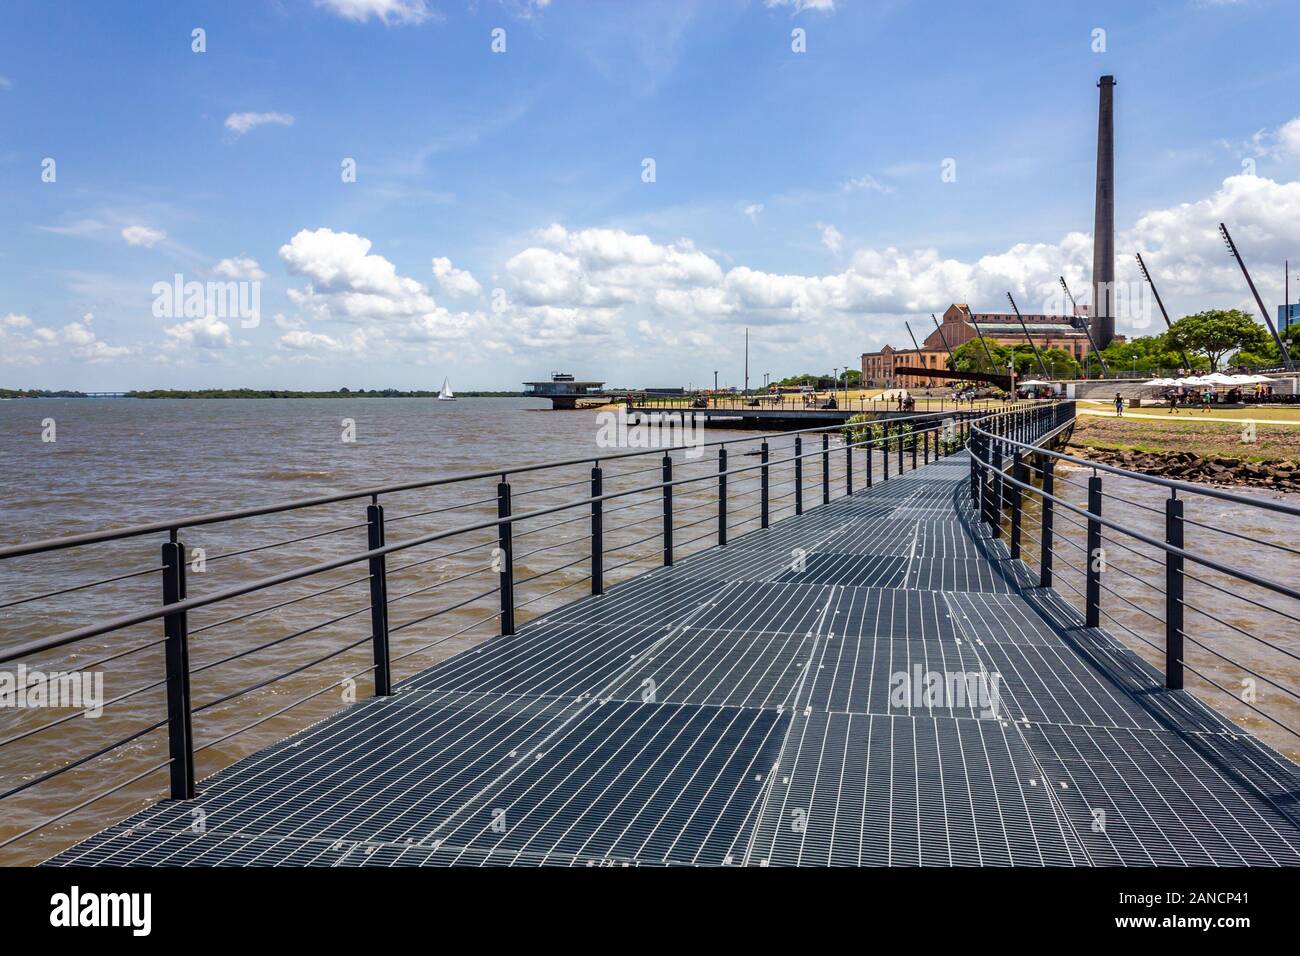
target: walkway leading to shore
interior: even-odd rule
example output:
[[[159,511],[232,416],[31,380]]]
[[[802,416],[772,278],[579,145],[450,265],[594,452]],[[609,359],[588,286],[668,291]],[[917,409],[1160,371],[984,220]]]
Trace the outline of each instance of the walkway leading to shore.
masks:
[[[1300,864],[1299,769],[1184,692],[1164,690],[1161,676],[1107,633],[1091,627],[989,536],[969,504],[970,461],[964,452],[652,572],[443,661],[405,683],[394,697],[369,699],[207,779],[195,801],[160,803],[58,855],[51,863],[79,865],[674,865],[943,865]]]

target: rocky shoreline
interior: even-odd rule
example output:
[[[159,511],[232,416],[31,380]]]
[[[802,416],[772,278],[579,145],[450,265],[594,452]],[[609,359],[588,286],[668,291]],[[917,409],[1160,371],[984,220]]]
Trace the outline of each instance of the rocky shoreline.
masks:
[[[1068,452],[1078,457],[1129,470],[1172,479],[1223,485],[1258,487],[1300,492],[1300,464],[1290,460],[1250,461],[1241,458],[1199,454],[1189,451],[1144,452],[1139,450],[1102,448],[1086,445],[1070,445]]]

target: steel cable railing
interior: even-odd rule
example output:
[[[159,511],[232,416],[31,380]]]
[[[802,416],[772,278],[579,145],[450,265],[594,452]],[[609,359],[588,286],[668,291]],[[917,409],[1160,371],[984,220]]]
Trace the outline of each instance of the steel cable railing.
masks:
[[[766,528],[787,512],[802,512],[888,477],[876,475],[894,458],[914,468],[940,458],[940,444],[967,427],[967,412],[902,416],[877,431],[854,429],[833,443],[822,428],[705,442],[689,448],[649,449],[456,475],[1,547],[0,570],[26,558],[160,535],[161,563],[19,599],[6,607],[72,597],[99,584],[155,582],[163,601],[142,601],[118,614],[93,613],[90,622],[69,627],[64,615],[29,633],[24,622],[6,620],[0,643],[0,664],[35,659],[50,663],[90,648],[91,661],[69,660],[70,673],[111,664],[148,650],[163,651],[157,678],[107,700],[109,705],[155,691],[166,715],[74,758],[37,755],[47,763],[10,788],[0,779],[0,803],[164,730],[166,759],[137,774],[150,755],[148,748],[133,758],[128,783],[117,783],[38,825],[0,828],[0,850],[102,799],[120,805],[124,789],[167,767],[171,797],[186,800],[194,793],[196,755],[211,754],[245,734],[368,674],[378,697],[394,692],[393,664],[417,658],[477,629],[508,636],[516,632],[516,611],[536,611],[583,584],[599,596],[619,572],[669,564],[691,549],[726,543],[731,531]],[[198,573],[182,538],[187,531],[291,513],[330,521],[325,528],[304,528],[274,541],[229,548],[205,559],[222,565],[224,583],[198,593],[190,589]],[[359,669],[360,660],[285,705],[266,694],[278,685],[369,649],[372,662]],[[328,536],[364,528],[367,546],[337,554],[303,549]],[[385,503],[407,493],[453,493],[459,487],[467,500],[407,505],[386,518]],[[8,734],[0,744],[25,747],[44,731],[68,725],[78,712]],[[277,551],[294,564],[283,570],[252,577],[244,560]],[[162,627],[162,636],[119,648],[111,644],[132,628]],[[333,521],[333,506],[365,500],[365,522]],[[230,705],[253,709],[274,705],[251,721],[232,727]],[[340,605],[350,588],[367,585],[370,599],[358,605]],[[495,586],[465,596],[465,583],[495,573]],[[519,574],[514,563],[553,553],[559,563],[533,565]],[[446,616],[448,633],[430,636],[420,625]],[[414,574],[409,586],[390,595],[388,577]],[[236,672],[223,688],[209,678],[221,668]],[[391,609],[411,605],[411,619],[390,621]],[[252,607],[238,607],[264,591],[281,593]],[[445,520],[460,513],[456,527],[420,523],[422,518]],[[318,583],[302,594],[279,591],[308,581]],[[496,516],[473,517],[468,511],[495,505]],[[608,526],[604,519],[626,509],[629,520]],[[389,540],[389,525],[408,529],[406,538]],[[199,624],[195,616],[211,608],[225,612]],[[563,469],[590,469],[582,479],[568,480]],[[445,605],[433,606],[444,589],[457,588]],[[235,641],[244,631],[260,637],[245,646]],[[515,543],[529,536],[536,543],[515,554]],[[315,601],[328,604],[319,619],[311,619]],[[523,511],[514,502],[527,495],[535,505]],[[590,525],[585,533],[564,532],[581,521]],[[649,455],[660,458],[651,468],[635,465]],[[559,477],[532,487],[532,475]],[[585,486],[587,494],[565,498],[562,493]],[[495,494],[487,497],[482,482],[495,482]],[[468,547],[448,546],[482,536]],[[205,658],[190,663],[191,649]]]
[[[1300,508],[1291,504],[1102,465],[1043,447],[1044,438],[1062,433],[1070,411],[1059,405],[992,415],[972,423],[970,445],[970,503],[994,540],[1006,535],[1011,556],[1025,561],[1022,537],[1027,526],[1038,534],[1029,538],[1037,551],[1041,587],[1064,585],[1080,598],[1085,627],[1099,627],[1102,617],[1144,648],[1159,652],[1152,663],[1163,664],[1165,688],[1183,689],[1185,670],[1232,699],[1231,708],[1243,718],[1258,717],[1289,735],[1279,746],[1293,748],[1300,731],[1287,717],[1300,711],[1300,696],[1287,661],[1300,660],[1300,649],[1286,646],[1300,613],[1300,590],[1269,573],[1278,567],[1259,560],[1260,554],[1296,552],[1286,541],[1300,531]],[[1230,503],[1254,513],[1270,515],[1278,540],[1196,520],[1184,514],[1188,502]],[[1207,554],[1185,541],[1190,529],[1203,536],[1218,532],[1231,541],[1253,545],[1237,564]],[[1217,596],[1213,608],[1200,607],[1188,589],[1199,585]],[[1264,706],[1261,686],[1281,693],[1282,716]],[[1083,552],[1083,568],[1062,557],[1060,543]],[[1083,584],[1082,590],[1053,572],[1055,563],[1069,568]],[[1188,652],[1193,647],[1209,655],[1213,666],[1193,666]],[[1166,492],[1163,509],[1137,496]],[[1123,494],[1104,486],[1104,481],[1132,483]],[[1062,473],[1067,468],[1089,474],[1084,483]],[[1069,500],[1071,491],[1087,494],[1085,503]],[[1130,556],[1142,562],[1132,569],[1121,564]],[[1237,692],[1225,686],[1236,677],[1242,686]],[[1158,519],[1163,532],[1145,529]],[[1260,568],[1246,566],[1253,555]]]

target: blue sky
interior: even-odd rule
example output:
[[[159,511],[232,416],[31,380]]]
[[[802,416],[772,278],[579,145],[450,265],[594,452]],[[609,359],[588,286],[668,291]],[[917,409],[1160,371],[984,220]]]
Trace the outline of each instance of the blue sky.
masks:
[[[260,0],[55,4],[9,0],[0,21],[0,384],[41,387],[435,387],[446,374],[461,388],[512,386],[555,369],[640,386],[740,380],[742,329],[751,327],[752,369],[784,374],[848,364],[958,299],[995,310],[1009,288],[1037,312],[1061,272],[1082,297],[1089,272],[1097,76],[1116,75],[1118,279],[1132,281],[1131,252],[1143,249],[1173,312],[1251,303],[1213,228],[1226,217],[1269,302],[1280,301],[1282,257],[1300,257],[1300,121],[1297,5],[1279,1],[1127,3],[687,2],[622,3],[567,0]],[[183,281],[258,283],[258,322],[228,314],[156,314],[157,285]],[[1120,330],[1149,331],[1150,315],[1134,315]],[[206,53],[191,50],[193,29],[205,30]],[[505,52],[492,52],[492,30],[505,30]],[[356,182],[343,182],[344,160],[355,160]],[[792,51],[793,31],[802,29],[807,52]],[[956,181],[941,177],[944,160],[955,160]],[[44,160],[54,159],[54,182],[42,181]]]

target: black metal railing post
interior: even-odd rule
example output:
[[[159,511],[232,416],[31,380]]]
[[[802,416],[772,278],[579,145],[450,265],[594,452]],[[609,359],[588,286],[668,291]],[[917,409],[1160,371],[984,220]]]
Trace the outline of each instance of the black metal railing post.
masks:
[[[980,498],[980,471],[977,462],[981,460],[983,443],[980,436],[976,436],[976,440],[971,443],[970,456],[970,492],[972,504],[978,503]]]
[[[910,432],[911,444],[911,466],[913,471],[917,470],[918,458],[918,437],[915,424]]]
[[[760,514],[760,527],[766,529],[769,525],[769,444],[765,441],[761,444],[760,457],[760,491],[761,495]]]
[[[1010,557],[1017,560],[1021,555],[1022,497],[1022,490],[1015,481],[1024,482],[1024,467],[1023,458],[1018,448],[1012,455],[1012,471],[1011,476],[1013,481],[1007,486],[1011,501]]]
[[[1050,499],[1054,492],[1054,462],[1049,459],[1043,464],[1042,480],[1041,536],[1040,545],[1040,588],[1051,588],[1053,581],[1053,534],[1054,502]]]
[[[191,719],[187,612],[181,611],[164,616],[166,684],[170,769],[170,793],[172,799],[185,800],[195,797],[192,724]],[[163,575],[163,604],[174,604],[186,598],[185,567],[185,549],[178,541],[172,540],[162,545]]]
[[[718,495],[719,499],[718,518],[718,546],[725,546],[727,542],[727,449],[723,446],[719,448],[718,467]]]
[[[500,568],[499,572],[501,617],[501,635],[506,636],[515,634],[513,580],[512,522],[505,520],[498,524],[498,541]],[[504,476],[497,486],[498,498],[498,519],[508,519],[511,514],[511,488]]]
[[[1166,551],[1166,687],[1170,689],[1182,689],[1184,685],[1183,665],[1184,645],[1184,558],[1179,555]],[[1166,544],[1182,550],[1184,543],[1183,501],[1172,495],[1166,502]]]
[[[927,466],[930,462],[930,435],[931,433],[928,427],[922,433],[924,448],[923,463]]]
[[[992,466],[989,473],[992,485],[990,490],[991,494],[990,521],[992,536],[996,538],[1000,537],[1003,503],[1002,470],[1003,456],[1001,440],[993,439]]]
[[[794,480],[795,514],[800,515],[803,511],[803,470],[802,447],[802,436],[796,436],[794,442]]]
[[[886,421],[882,423],[882,435],[883,439],[882,448],[882,480],[887,482],[889,478],[890,436],[889,423]]]
[[[1086,583],[1086,627],[1098,627],[1100,616],[1100,591],[1101,569],[1104,559],[1104,554],[1101,541],[1101,525],[1099,520],[1102,510],[1102,480],[1100,475],[1094,474],[1088,480],[1087,556],[1088,560]]]
[[[822,436],[822,504],[829,504],[830,500],[830,468],[829,437],[829,433],[823,433]]]
[[[979,470],[979,493],[978,503],[981,520],[986,524],[992,526],[992,482],[991,451],[981,461],[981,466]]]
[[[368,558],[369,582],[374,670],[374,696],[392,696],[392,689],[389,642],[386,573],[386,559],[383,554]],[[384,511],[374,497],[367,509],[367,531],[368,549],[373,550],[384,547],[385,542]]]
[[[853,470],[852,447],[852,439],[850,437],[845,439],[845,461],[846,495],[851,496],[853,493]]]
[[[670,455],[666,453],[662,458],[663,538],[663,566],[669,566],[673,565],[673,526],[672,487],[673,473],[672,460]]]
[[[603,501],[599,500],[603,494],[603,472],[598,461],[591,470],[591,564],[591,595],[603,595]]]

